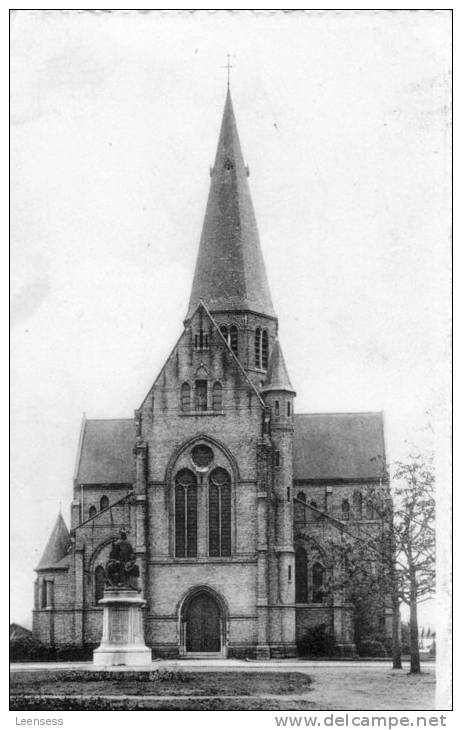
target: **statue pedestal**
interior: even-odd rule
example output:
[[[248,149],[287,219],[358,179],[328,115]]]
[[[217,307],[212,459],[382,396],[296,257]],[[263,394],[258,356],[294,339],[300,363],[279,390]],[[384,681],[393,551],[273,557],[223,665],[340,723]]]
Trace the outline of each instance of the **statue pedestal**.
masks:
[[[104,590],[104,597],[98,603],[104,607],[103,618],[103,634],[101,644],[93,653],[93,665],[99,667],[129,666],[132,667],[150,667],[152,660],[151,650],[145,646],[143,634],[142,608],[146,603],[136,590],[124,588],[110,588]]]

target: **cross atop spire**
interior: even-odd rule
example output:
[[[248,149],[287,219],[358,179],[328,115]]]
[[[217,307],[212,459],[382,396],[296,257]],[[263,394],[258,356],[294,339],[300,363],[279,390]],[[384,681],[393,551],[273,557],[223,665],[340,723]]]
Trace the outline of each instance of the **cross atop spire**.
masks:
[[[225,67],[223,67],[227,69],[227,86],[229,90],[230,84],[230,69],[233,68],[233,67],[230,62],[230,54],[227,54],[227,63]]]

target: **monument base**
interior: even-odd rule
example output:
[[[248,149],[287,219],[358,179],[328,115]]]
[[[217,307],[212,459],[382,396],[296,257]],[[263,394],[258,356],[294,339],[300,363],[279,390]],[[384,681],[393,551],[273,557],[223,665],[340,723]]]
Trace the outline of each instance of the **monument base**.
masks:
[[[123,588],[109,588],[104,590],[104,597],[98,603],[103,606],[103,634],[101,644],[93,653],[93,664],[97,667],[113,667],[117,666],[138,667],[150,667],[152,662],[152,652],[144,643],[143,633],[142,608],[146,603],[136,590]]]

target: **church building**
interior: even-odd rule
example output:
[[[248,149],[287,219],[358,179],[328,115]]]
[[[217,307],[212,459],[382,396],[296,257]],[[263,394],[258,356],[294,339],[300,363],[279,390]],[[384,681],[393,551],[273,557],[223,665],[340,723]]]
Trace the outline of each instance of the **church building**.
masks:
[[[330,579],[339,567],[330,563],[327,543],[343,524],[351,528],[364,523],[381,528],[370,495],[387,486],[382,413],[296,413],[295,393],[278,339],[278,320],[270,293],[249,186],[249,171],[243,159],[230,92],[228,88],[190,298],[180,337],[132,419],[83,419],[73,482],[69,529],[60,513],[36,571],[33,636],[47,645],[97,645],[101,639],[105,568],[113,541],[123,527],[136,553],[140,574],[139,587],[146,602],[144,613],[145,642],[157,657],[205,656],[270,658],[294,656],[307,630],[322,626],[332,634],[339,652],[354,651],[353,609],[347,593]],[[378,619],[390,634],[390,611],[383,601]]]

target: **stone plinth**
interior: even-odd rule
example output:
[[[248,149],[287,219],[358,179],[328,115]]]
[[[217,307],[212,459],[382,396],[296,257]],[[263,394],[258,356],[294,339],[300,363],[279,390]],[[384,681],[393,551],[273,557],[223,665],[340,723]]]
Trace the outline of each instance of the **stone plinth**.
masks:
[[[152,661],[151,650],[145,646],[143,634],[142,608],[146,603],[136,590],[108,588],[104,592],[104,597],[98,603],[104,607],[103,618],[103,634],[101,644],[93,653],[93,666],[104,667],[120,666],[143,667],[150,666]]]

